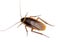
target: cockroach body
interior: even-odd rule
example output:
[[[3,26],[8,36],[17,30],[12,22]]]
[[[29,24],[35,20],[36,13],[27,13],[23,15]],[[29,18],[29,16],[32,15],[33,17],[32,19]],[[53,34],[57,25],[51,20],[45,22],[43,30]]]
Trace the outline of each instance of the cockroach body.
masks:
[[[44,36],[49,37],[41,33],[35,31],[33,31],[34,29],[40,31],[40,30],[42,31],[45,30],[46,26],[45,24],[51,25],[50,26],[54,26],[46,22],[47,22],[40,18],[40,17],[37,17],[37,16],[23,17],[23,18],[21,18],[21,22],[24,24],[25,24],[25,28],[28,35],[28,31],[26,27],[30,27],[32,32],[37,33],[38,34],[44,35]],[[37,17],[37,19],[34,18],[32,17]],[[41,21],[38,21],[38,19],[41,20]],[[43,24],[42,22],[44,22]],[[43,21],[41,22],[41,21]],[[44,23],[46,23],[44,24]],[[19,26],[20,26],[20,25]]]
[[[41,30],[45,30],[45,28],[46,26],[41,22],[35,19],[28,17],[24,18],[22,18],[21,21],[22,22],[26,25],[27,26],[34,29]],[[24,20],[25,18],[25,21]],[[23,22],[23,21],[24,21],[24,22]]]

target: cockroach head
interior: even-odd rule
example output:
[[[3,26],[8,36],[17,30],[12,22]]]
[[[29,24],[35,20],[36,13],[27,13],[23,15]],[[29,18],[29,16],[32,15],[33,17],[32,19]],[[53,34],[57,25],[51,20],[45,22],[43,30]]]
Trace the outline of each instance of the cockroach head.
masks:
[[[24,22],[26,18],[22,17],[24,18],[21,18],[21,22]]]
[[[24,18],[21,18],[21,22],[25,21],[24,20]]]

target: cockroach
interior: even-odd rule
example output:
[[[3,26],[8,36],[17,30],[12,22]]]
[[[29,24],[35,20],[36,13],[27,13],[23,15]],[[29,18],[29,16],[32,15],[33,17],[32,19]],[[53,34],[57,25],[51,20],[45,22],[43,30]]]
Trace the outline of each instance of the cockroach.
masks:
[[[46,25],[45,24],[51,25],[50,26],[54,26],[46,22],[47,22],[42,19],[40,17],[37,17],[37,16],[30,16],[30,17],[27,17],[25,16],[25,17],[21,18],[21,21],[22,23],[18,27],[23,23],[23,24],[25,24],[25,28],[28,35],[28,31],[26,27],[30,27],[31,28],[31,32],[37,33],[37,34],[40,34],[45,36],[48,37],[48,36],[42,33],[39,33],[39,32],[34,31],[34,29],[40,31],[40,30],[42,31],[46,29]],[[37,19],[34,18],[34,17],[37,17]],[[38,20],[41,20],[41,21]],[[44,23],[41,23],[44,22]],[[41,21],[43,21],[41,22]],[[44,24],[44,23],[46,23]]]
[[[38,31],[42,31],[46,29],[46,25],[45,24],[48,24],[48,25],[53,26],[54,26],[48,23],[39,17],[37,16],[30,16],[30,17],[26,17],[27,14],[25,15],[25,17],[21,18],[21,21],[18,22],[6,29],[5,30],[0,30],[0,31],[5,31],[11,28],[12,27],[21,22],[21,24],[18,25],[18,28],[21,24],[25,24],[25,28],[28,35],[28,30],[27,30],[27,27],[30,27],[31,28],[31,32],[34,32],[34,33],[40,34],[45,36],[48,37],[48,36],[42,33],[39,32],[37,32],[33,30],[38,30]],[[37,19],[34,18],[37,17]],[[43,24],[42,22],[44,22]],[[38,20],[41,20],[41,21]],[[43,21],[41,22],[41,21]],[[45,24],[44,24],[45,23]]]
[[[42,31],[46,29],[46,25],[45,24],[48,24],[48,25],[53,26],[54,26],[48,23],[39,17],[37,16],[30,16],[30,17],[26,17],[27,14],[25,15],[25,17],[21,18],[21,21],[20,21],[14,24],[15,24],[4,30],[0,30],[0,31],[5,31],[11,28],[12,27],[21,22],[21,24],[18,25],[18,28],[21,24],[25,24],[25,28],[28,35],[28,30],[27,30],[27,27],[30,27],[31,28],[31,32],[37,33],[38,34],[44,35],[44,36],[49,37],[42,33],[34,31],[34,28],[35,30]],[[20,7],[20,16],[22,17],[21,15],[21,7]],[[33,17],[37,17],[37,19],[33,18]],[[39,21],[40,19],[41,21]],[[42,22],[44,22],[43,24]],[[43,21],[41,22],[41,21]],[[44,24],[44,23],[46,23]]]

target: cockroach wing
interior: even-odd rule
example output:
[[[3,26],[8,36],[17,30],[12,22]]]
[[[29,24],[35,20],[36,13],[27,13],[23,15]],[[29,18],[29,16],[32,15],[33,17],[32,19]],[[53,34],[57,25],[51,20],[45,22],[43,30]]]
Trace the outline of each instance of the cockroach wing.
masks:
[[[45,30],[45,25],[43,23],[34,21],[29,22],[31,23],[32,27],[34,27],[39,30]]]

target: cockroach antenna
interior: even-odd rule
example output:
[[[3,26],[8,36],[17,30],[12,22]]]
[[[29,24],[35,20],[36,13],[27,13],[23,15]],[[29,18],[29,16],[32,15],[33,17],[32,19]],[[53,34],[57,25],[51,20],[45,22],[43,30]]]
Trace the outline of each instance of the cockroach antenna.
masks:
[[[21,22],[20,21],[7,28],[3,30],[0,30],[1,31],[5,31],[10,29],[17,24]]]
[[[3,30],[0,30],[0,31],[4,31],[8,30],[14,26],[21,22],[20,20],[19,22],[17,22],[11,26]],[[19,4],[20,12],[20,16],[22,19],[21,10],[21,0],[19,0]],[[22,23],[19,25],[20,26]]]
[[[20,16],[22,19],[21,10],[21,0],[19,0],[19,4],[20,12]]]

